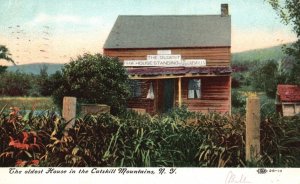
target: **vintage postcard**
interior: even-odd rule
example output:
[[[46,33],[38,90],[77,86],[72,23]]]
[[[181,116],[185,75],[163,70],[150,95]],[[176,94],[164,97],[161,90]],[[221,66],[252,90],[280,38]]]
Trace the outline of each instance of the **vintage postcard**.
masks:
[[[300,1],[286,0],[186,0],[165,0],[161,1],[141,0],[124,0],[116,1],[94,0],[83,1],[57,0],[46,1],[34,0],[2,0],[0,6],[0,158],[1,184],[50,182],[97,183],[102,181],[132,183],[185,182],[189,178],[191,183],[269,183],[299,183],[300,151],[300,22]]]

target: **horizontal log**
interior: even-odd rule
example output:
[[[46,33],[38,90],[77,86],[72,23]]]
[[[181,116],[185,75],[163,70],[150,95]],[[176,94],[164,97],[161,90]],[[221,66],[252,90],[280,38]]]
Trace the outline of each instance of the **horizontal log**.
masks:
[[[195,112],[195,111],[198,112],[204,113],[215,112],[219,113],[224,114],[229,112],[229,110],[217,110],[219,111],[211,110],[206,110],[192,109],[188,108],[190,111]]]
[[[201,108],[199,109],[204,108],[228,108],[228,103],[220,104],[193,104],[185,103],[183,100],[183,104],[186,104],[188,108],[189,107],[194,108],[192,107]]]
[[[216,60],[227,60],[229,62],[231,58],[231,56],[227,54],[195,54],[193,55],[181,55],[182,59],[188,59],[203,58],[209,60],[207,59]],[[138,55],[134,54],[128,55],[124,55],[116,53],[117,54],[113,54],[109,56],[112,57],[117,57],[121,60],[128,59],[138,59],[136,58],[142,59],[146,59],[149,54]]]
[[[182,57],[182,59],[206,59],[207,61],[207,63],[215,63],[213,64],[220,63],[230,63],[230,58],[226,57],[204,57],[200,56],[198,57]],[[118,57],[121,62],[123,62],[125,60],[145,60],[148,58],[145,56],[127,56],[129,57],[121,56],[116,56],[114,57]]]

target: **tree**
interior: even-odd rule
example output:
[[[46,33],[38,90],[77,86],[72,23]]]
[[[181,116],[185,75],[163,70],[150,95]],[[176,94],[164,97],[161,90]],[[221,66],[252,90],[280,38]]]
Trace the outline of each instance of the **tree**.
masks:
[[[278,80],[278,69],[277,62],[273,60],[269,60],[262,63],[257,63],[257,65],[251,69],[250,75],[251,85],[255,88],[253,89],[265,91],[268,96],[272,98],[275,98]]]
[[[1,75],[0,89],[1,95],[14,96],[32,96],[31,91],[35,90],[34,89],[35,81],[36,81],[33,75],[20,72],[21,71],[17,71],[15,72],[6,72],[2,74]]]
[[[7,66],[1,66],[0,64],[0,74],[1,74],[5,72],[6,72]]]
[[[12,63],[15,65],[15,63],[11,57],[10,58],[11,54],[9,52],[8,48],[6,46],[2,45],[0,45],[0,59],[3,59]]]
[[[42,96],[51,96],[53,91],[52,89],[51,91],[51,84],[49,80],[50,77],[49,76],[47,70],[48,70],[48,66],[46,65],[42,65],[40,68],[40,73],[37,78],[38,78],[38,82],[37,82],[39,87],[39,91]]]
[[[293,31],[296,33],[298,40],[289,47],[285,47],[284,50],[286,54],[293,57],[294,59],[293,67],[292,67],[289,75],[288,76],[288,81],[292,82],[296,84],[300,85],[300,74],[299,76],[300,70],[300,10],[300,1],[298,0],[267,0],[280,17],[283,23],[287,25],[289,24],[293,25]]]
[[[116,58],[112,58],[104,56],[100,54],[90,55],[92,54],[84,54],[83,56],[79,56],[74,60],[72,59],[70,63],[65,65],[62,69],[62,73],[56,73],[55,77],[59,81],[54,81],[53,85],[56,85],[53,95],[55,103],[61,105],[64,96],[72,96],[77,97],[77,100],[82,103],[99,103],[106,104],[111,106],[112,113],[118,112],[120,110],[125,106],[126,100],[129,96],[128,76],[125,69],[120,62]]]

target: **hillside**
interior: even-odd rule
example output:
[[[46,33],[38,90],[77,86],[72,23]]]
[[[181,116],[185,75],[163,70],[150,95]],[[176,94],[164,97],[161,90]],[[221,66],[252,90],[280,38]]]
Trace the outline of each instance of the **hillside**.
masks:
[[[271,59],[278,60],[285,56],[282,50],[282,48],[283,44],[278,46],[270,47],[271,48],[258,49],[242,52],[232,54],[232,62],[234,63],[240,61],[261,60],[261,61],[265,60],[269,60]]]
[[[63,64],[45,63],[35,63],[31,64],[27,64],[14,66],[10,66],[8,67],[8,71],[15,71],[19,70],[21,72],[27,73],[38,74],[40,73],[40,69],[44,66],[45,66],[49,69],[47,69],[48,74],[52,74],[59,70],[60,70],[63,65]]]
[[[260,60],[262,60],[260,61],[272,59],[277,60],[281,59],[284,55],[282,51],[282,45],[277,46],[268,48],[252,50],[243,52],[235,53],[232,54],[232,63],[247,61]],[[23,65],[11,66],[7,69],[10,71],[14,71],[18,70],[22,72],[35,74],[39,74],[41,68],[45,65],[48,67],[48,73],[51,74],[55,73],[58,69],[59,71],[63,65],[63,64],[43,63],[36,63],[32,64],[27,64]]]

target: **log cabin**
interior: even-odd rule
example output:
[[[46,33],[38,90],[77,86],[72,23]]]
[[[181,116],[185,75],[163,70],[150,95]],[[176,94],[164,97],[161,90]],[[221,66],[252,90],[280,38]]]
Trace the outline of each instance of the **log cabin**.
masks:
[[[212,112],[225,113],[231,113],[231,17],[228,13],[228,4],[221,4],[221,14],[215,15],[152,15],[148,16],[144,15],[139,16],[135,15],[119,15],[104,45],[103,54],[112,57],[118,57],[126,68],[131,82],[131,88],[132,96],[128,103],[128,108],[152,114],[166,112],[175,107],[180,107],[184,104],[191,111],[196,111],[204,113]]]

